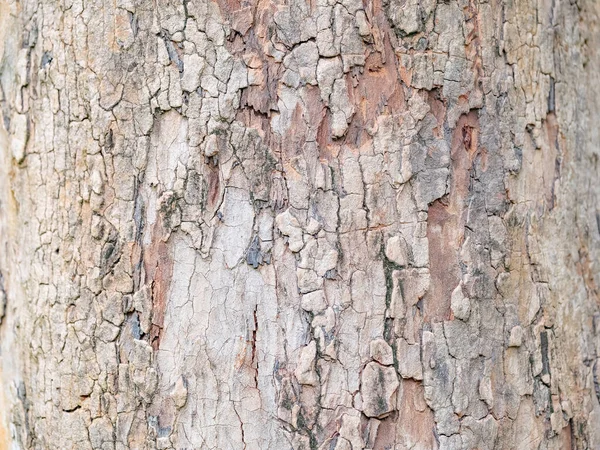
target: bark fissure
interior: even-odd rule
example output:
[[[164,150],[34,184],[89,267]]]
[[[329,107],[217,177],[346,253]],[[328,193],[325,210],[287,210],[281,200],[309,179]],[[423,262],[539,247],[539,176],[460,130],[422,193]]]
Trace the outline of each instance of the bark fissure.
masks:
[[[600,391],[597,385],[600,231],[597,135],[600,59],[594,52],[600,10],[595,3],[406,0],[274,1],[201,0],[103,3],[0,0],[0,449],[8,438],[19,448],[243,448],[346,449],[423,448],[594,448],[600,445]]]

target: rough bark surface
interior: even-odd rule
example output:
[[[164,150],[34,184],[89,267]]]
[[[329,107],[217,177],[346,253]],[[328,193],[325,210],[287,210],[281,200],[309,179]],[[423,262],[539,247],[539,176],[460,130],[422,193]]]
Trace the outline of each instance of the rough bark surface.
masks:
[[[600,109],[600,6],[592,0],[260,0],[89,0],[0,0],[0,449],[70,449],[579,449],[600,448],[600,169],[598,164]]]

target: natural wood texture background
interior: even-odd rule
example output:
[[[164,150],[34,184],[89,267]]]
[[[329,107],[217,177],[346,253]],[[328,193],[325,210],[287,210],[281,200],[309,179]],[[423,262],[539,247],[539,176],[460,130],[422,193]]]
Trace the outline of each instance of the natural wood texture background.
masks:
[[[389,0],[281,0],[158,0],[154,2],[135,0],[0,0],[0,448],[47,449],[587,449],[600,448],[600,296],[600,135],[600,4],[591,0]]]

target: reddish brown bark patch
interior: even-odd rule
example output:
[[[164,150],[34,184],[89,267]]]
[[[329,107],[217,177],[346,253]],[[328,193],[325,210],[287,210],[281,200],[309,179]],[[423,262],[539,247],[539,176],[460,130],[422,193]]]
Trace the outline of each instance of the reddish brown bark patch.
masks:
[[[154,225],[152,243],[145,249],[144,262],[144,266],[146,274],[146,283],[152,283],[152,324],[149,337],[149,341],[155,350],[159,349],[161,334],[164,324],[166,306],[173,273],[173,258],[170,247],[161,238],[163,235],[163,228],[160,217]]]
[[[446,116],[447,109],[444,103],[441,99],[441,94],[438,89],[434,89],[427,92],[427,102],[430,107],[430,111],[436,119],[438,124],[434,129],[434,133],[437,138],[442,138],[444,133],[444,124]]]
[[[319,133],[319,125],[322,121],[325,114],[324,106],[322,102],[319,89],[311,86],[306,86],[303,102],[297,104],[292,114],[291,123],[282,139],[282,157],[285,164],[302,154],[304,148],[307,142],[312,141],[311,137],[317,137]]]
[[[449,211],[448,205],[436,200],[429,209],[428,216],[428,230],[427,234],[429,242],[430,266],[431,283],[430,289],[423,302],[424,320],[430,322],[446,320],[450,319],[450,297],[453,290],[460,281],[460,269],[458,263],[458,250],[462,241],[462,234],[458,229],[458,218]]]
[[[393,51],[387,36],[384,40],[385,48],[384,54],[380,52],[373,52],[367,58],[363,72],[354,79],[354,86],[348,85],[351,104],[355,105],[355,113],[344,139],[344,143],[359,147],[373,138],[367,133],[369,129],[373,128],[378,117],[383,114],[394,114],[406,109],[404,94]],[[386,59],[385,54],[393,56]]]
[[[433,433],[435,422],[433,413],[424,401],[424,388],[421,382],[409,379],[402,379],[398,399],[398,417],[385,419],[379,425],[373,449],[381,450],[394,447],[399,445],[403,448],[435,448],[435,437]]]
[[[423,302],[424,314],[424,320],[429,322],[447,320],[451,318],[450,300],[452,291],[460,283],[461,273],[459,265],[459,254],[464,238],[464,230],[471,179],[471,169],[479,148],[478,141],[479,127],[476,113],[472,111],[467,115],[461,116],[453,133],[451,149],[451,173],[449,194],[441,200],[437,200],[430,206],[428,214],[428,231],[431,283],[430,289]]]

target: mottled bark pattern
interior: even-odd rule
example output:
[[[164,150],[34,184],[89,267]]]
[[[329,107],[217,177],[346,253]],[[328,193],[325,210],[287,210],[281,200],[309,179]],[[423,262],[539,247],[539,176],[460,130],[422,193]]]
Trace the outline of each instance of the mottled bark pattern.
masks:
[[[600,120],[600,5],[592,0],[158,0],[154,1],[0,0],[0,448],[63,449],[579,449],[600,448],[600,184],[598,124]]]

